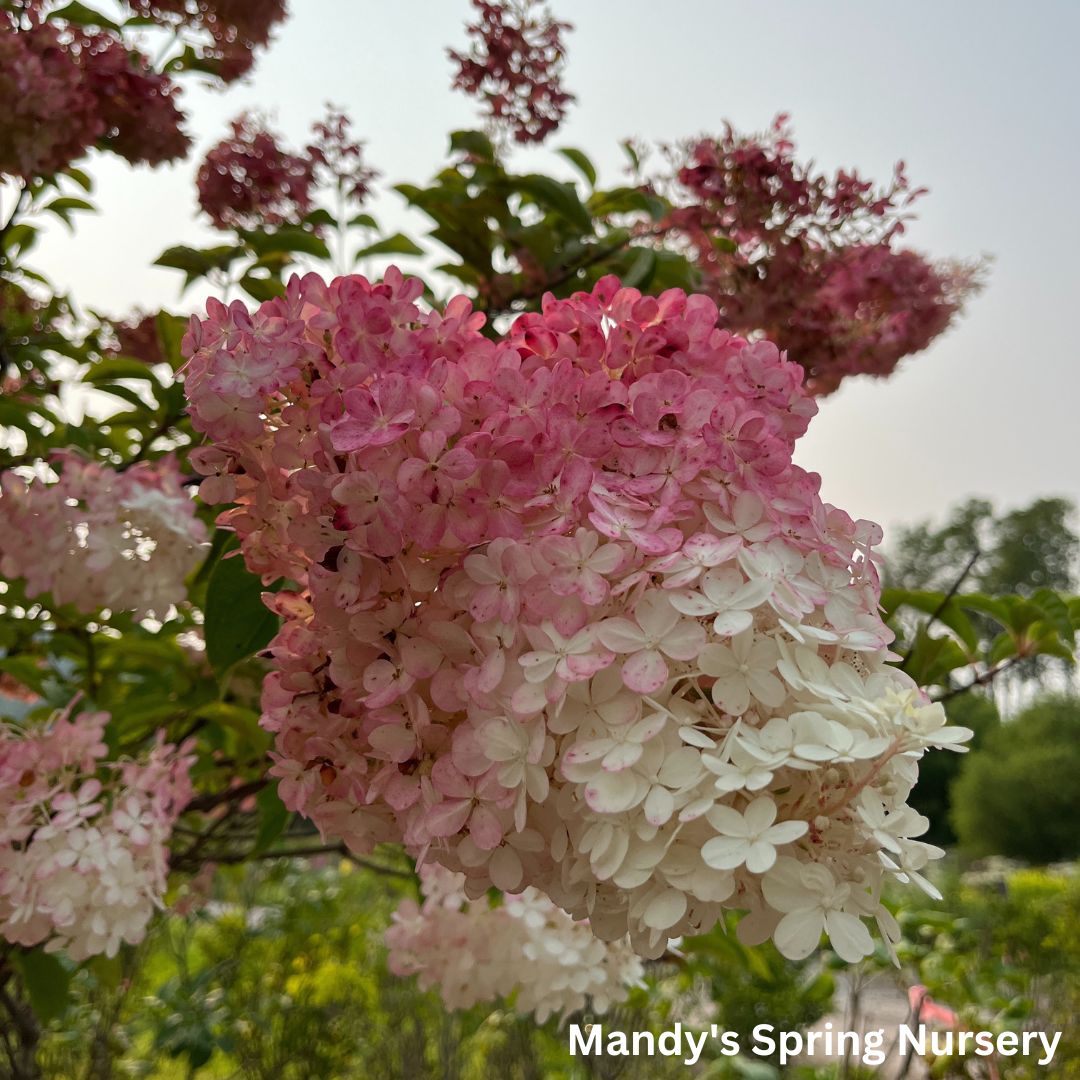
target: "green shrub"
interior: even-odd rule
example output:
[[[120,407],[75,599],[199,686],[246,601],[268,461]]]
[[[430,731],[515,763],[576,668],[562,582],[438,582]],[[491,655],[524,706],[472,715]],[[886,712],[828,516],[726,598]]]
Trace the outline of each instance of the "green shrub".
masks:
[[[1055,698],[1038,702],[1015,719],[989,732],[980,748],[968,755],[961,765],[960,775],[951,788],[951,822],[962,847],[972,855],[1003,855],[1041,865],[1080,856],[1080,698]]]

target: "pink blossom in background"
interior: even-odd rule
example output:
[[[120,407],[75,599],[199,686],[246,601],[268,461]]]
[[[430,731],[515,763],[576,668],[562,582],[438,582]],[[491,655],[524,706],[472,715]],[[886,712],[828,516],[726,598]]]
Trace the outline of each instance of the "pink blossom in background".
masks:
[[[102,607],[133,611],[139,619],[151,613],[163,621],[170,607],[187,599],[185,578],[203,558],[207,536],[174,460],[167,457],[155,463],[139,463],[123,472],[81,459],[75,451],[64,451],[55,457],[60,476],[53,484],[37,478],[27,481],[10,469],[0,477],[0,567],[7,578],[25,577],[28,597],[50,593],[56,605],[72,603],[85,614]]]
[[[462,876],[431,865],[420,868],[423,903],[402,900],[385,935],[390,970],[401,977],[416,974],[422,991],[437,986],[447,1009],[458,1009],[516,994],[515,1010],[534,1014],[537,1023],[544,1023],[551,1014],[569,1014],[586,1006],[586,994],[591,1008],[600,1015],[627,998],[628,988],[639,984],[645,971],[626,941],[604,942],[592,935],[587,924],[575,922],[532,888],[519,895],[506,895],[504,905],[491,909],[484,898],[467,906]]]
[[[149,753],[136,760],[105,761],[104,727],[110,716],[102,712],[71,715],[70,709],[47,720],[23,728],[0,724],[0,932],[10,942],[31,946],[44,942],[49,951],[66,946],[69,958],[78,962],[98,953],[115,956],[122,941],[137,945],[165,891],[168,853],[166,843],[175,820],[191,796],[192,742],[177,749],[161,739]]]

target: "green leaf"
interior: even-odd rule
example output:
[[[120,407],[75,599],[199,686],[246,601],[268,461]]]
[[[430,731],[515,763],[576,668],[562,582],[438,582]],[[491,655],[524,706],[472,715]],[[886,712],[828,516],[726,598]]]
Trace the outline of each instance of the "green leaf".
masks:
[[[424,250],[403,234],[399,232],[394,235],[362,249],[355,256],[356,261],[367,256],[387,254],[398,254],[416,256],[421,256],[425,254]]]
[[[557,151],[573,164],[583,175],[591,187],[595,188],[597,176],[595,168],[589,158],[580,150],[573,148],[562,148]]]
[[[207,657],[219,680],[230,667],[265,647],[278,631],[279,617],[269,610],[261,600],[263,591],[278,591],[280,581],[266,589],[259,576],[247,570],[241,555],[220,559],[215,566],[208,583],[204,627]]]
[[[115,990],[120,984],[123,974],[123,964],[120,956],[109,958],[102,953],[91,958],[85,965],[93,974],[101,986]]]
[[[936,592],[894,589],[885,589],[882,593],[881,603],[890,617],[902,606],[909,606],[928,615],[937,614],[937,620],[957,634],[972,654],[978,650],[979,642],[978,635],[967,616],[963,613],[956,597],[951,598],[948,604],[944,604],[945,594]]]
[[[591,234],[594,228],[592,216],[580,199],[572,184],[564,184],[542,174],[532,174],[510,179],[513,188],[529,195],[540,205],[556,212],[587,234]]]
[[[288,822],[290,814],[278,794],[278,782],[275,780],[258,794],[256,800],[260,813],[260,827],[250,857],[254,858],[266,852],[275,841],[280,837]]]
[[[488,137],[479,131],[455,131],[450,134],[450,147],[451,153],[464,153],[489,163],[495,163],[495,151]]]
[[[259,726],[259,713],[230,702],[211,702],[199,707],[193,714],[195,718],[204,719],[235,731],[244,740],[257,750],[264,752],[272,745],[273,737],[270,733]]]
[[[622,278],[622,286],[646,290],[656,270],[657,260],[656,252],[650,248],[640,248],[629,270]]]
[[[360,213],[347,222],[348,227],[364,227],[379,231],[379,227],[375,219],[370,214],[364,213]]]
[[[1062,598],[1055,592],[1047,587],[1035,592],[1031,598],[1032,602],[1036,604],[1042,609],[1045,619],[1057,632],[1063,641],[1071,646],[1075,646],[1075,635],[1068,607]]]
[[[315,226],[320,226],[337,227],[338,222],[325,208],[319,207],[306,214],[302,219],[303,223]]]
[[[163,310],[158,313],[156,322],[159,341],[163,355],[174,371],[180,368],[185,361],[181,354],[182,341],[188,329],[188,320]]]
[[[261,230],[237,230],[238,234],[259,257],[273,252],[304,253],[327,261],[330,257],[330,253],[324,241],[314,233],[294,226],[284,226],[272,232]]]
[[[738,250],[738,245],[728,237],[724,236],[713,236],[711,239],[713,246],[719,251],[728,254],[735,254]]]
[[[118,24],[102,14],[75,0],[63,8],[50,13],[49,20],[60,19],[74,25],[83,26],[92,26],[119,32],[121,28]]]
[[[39,230],[33,225],[23,222],[11,226],[0,240],[0,246],[4,250],[14,251],[16,257],[20,257],[36,243]]]
[[[63,221],[69,228],[73,228],[70,216],[73,211],[78,210],[94,211],[96,209],[92,204],[85,200],[73,197],[61,197],[53,200],[43,208],[44,211],[51,212]]]
[[[634,170],[636,171],[640,169],[640,158],[633,145],[629,139],[619,144],[629,159]]]
[[[45,952],[40,947],[20,954],[19,961],[28,995],[35,1013],[43,1025],[63,1013],[68,1004],[70,975],[54,954]]]
[[[73,166],[69,166],[63,173],[71,178],[88,193],[92,192],[93,188],[93,180],[86,172]]]
[[[992,667],[1003,660],[1016,655],[1016,641],[1012,634],[1005,630],[994,640],[987,654],[987,663]]]
[[[236,245],[228,245],[205,249],[196,249],[182,245],[168,248],[152,265],[178,269],[185,273],[185,289],[193,282],[205,276],[213,270],[226,271],[236,259],[243,257],[248,253],[245,247]]]
[[[285,295],[285,288],[280,281],[270,277],[262,278],[255,277],[250,274],[246,274],[239,280],[239,285],[254,299],[260,303]]]
[[[93,365],[83,378],[84,382],[95,384],[120,379],[146,380],[160,387],[159,380],[145,363],[125,356],[107,358]]]

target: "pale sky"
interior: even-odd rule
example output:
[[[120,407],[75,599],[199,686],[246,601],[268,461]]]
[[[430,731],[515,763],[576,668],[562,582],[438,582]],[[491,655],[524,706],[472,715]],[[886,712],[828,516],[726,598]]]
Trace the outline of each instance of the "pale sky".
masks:
[[[598,164],[601,184],[617,184],[624,161],[618,143],[629,136],[667,142],[719,128],[726,119],[742,130],[763,129],[780,110],[791,114],[800,155],[831,169],[843,165],[884,181],[897,158],[906,160],[912,181],[930,188],[907,235],[910,245],[935,256],[994,256],[990,285],[956,329],[885,381],[855,378],[824,403],[797,453],[797,462],[824,475],[823,496],[853,514],[891,525],[944,515],[950,505],[974,493],[991,497],[1000,507],[1022,505],[1038,495],[1061,494],[1080,501],[1076,416],[1080,393],[1076,333],[1067,329],[1080,300],[1078,269],[1080,145],[1076,123],[1080,6],[1069,1],[915,0],[902,5],[834,0],[555,0],[555,13],[573,23],[566,83],[579,100],[549,149],[517,153],[512,167],[574,174],[552,148],[579,146]],[[203,151],[225,133],[226,122],[247,107],[270,111],[289,142],[300,146],[327,99],[348,109],[386,189],[370,207],[390,231],[401,228],[423,243],[424,218],[406,213],[392,183],[426,181],[444,161],[448,130],[477,125],[471,102],[450,90],[445,45],[463,46],[468,0],[292,0],[293,15],[248,82],[222,93],[191,89],[183,98],[199,149],[178,168],[133,170],[113,159],[92,160],[102,215],[81,218],[74,239],[54,228],[35,253],[36,265],[88,307],[118,315],[135,306],[190,311],[202,297],[196,287],[181,300],[179,274],[149,266],[167,245],[212,243],[217,234],[198,222],[192,179]]]

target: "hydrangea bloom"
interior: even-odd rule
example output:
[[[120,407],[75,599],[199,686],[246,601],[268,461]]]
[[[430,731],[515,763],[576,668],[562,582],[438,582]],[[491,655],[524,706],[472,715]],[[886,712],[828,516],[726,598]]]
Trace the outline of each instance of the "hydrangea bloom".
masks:
[[[152,613],[163,619],[170,606],[186,599],[185,578],[199,562],[206,539],[205,525],[194,516],[195,505],[183,487],[175,461],[168,457],[154,464],[140,463],[121,473],[96,463],[87,463],[70,451],[57,457],[61,470],[57,483],[47,484],[38,479],[28,482],[10,470],[0,476],[0,571],[9,578],[25,576],[28,596],[50,592],[56,604],[74,603],[84,613],[100,607],[134,611],[137,618]]]
[[[491,910],[484,901],[466,906],[465,877],[430,864],[421,868],[423,904],[404,899],[393,916],[394,925],[386,931],[390,970],[401,977],[416,974],[422,991],[437,985],[447,1009],[467,1008],[477,1003],[516,994],[515,1007],[522,1013],[533,1012],[539,1024],[555,1013],[569,1013],[584,1007],[587,994],[594,1012],[605,1013],[611,1004],[626,1001],[628,987],[639,984],[644,969],[625,939],[607,944],[594,936],[586,923],[578,923],[531,887],[520,895],[506,895],[504,905]]]
[[[713,302],[675,290],[653,299],[606,277],[593,290],[520,317],[503,340],[486,338],[466,296],[426,314],[414,304],[422,286],[391,269],[382,283],[308,276],[254,312],[214,303],[185,339],[192,421],[213,443],[193,453],[207,499],[236,502],[218,520],[238,533],[248,565],[269,583],[284,575],[301,586],[266,598],[286,622],[271,647],[279,669],[265,681],[262,723],[276,734],[275,774],[285,803],[361,853],[380,841],[403,841],[414,855],[464,874],[466,896],[537,889],[607,942],[629,935],[640,954],[660,956],[670,938],[708,930],[726,907],[748,910],[739,930],[747,942],[773,937],[789,955],[805,955],[825,926],[846,959],[869,950],[868,917],[892,940],[898,930],[878,898],[885,874],[910,876],[939,852],[915,839],[928,824],[904,806],[924,750],[968,739],[887,660],[891,634],[878,616],[879,584],[871,550],[881,530],[820,501],[818,478],[791,463],[792,448],[816,409],[802,388],[802,371],[766,341],[751,344],[717,328]]]
[[[175,819],[192,794],[187,772],[194,759],[186,745],[178,750],[159,739],[154,749],[140,761],[102,762],[107,752],[103,739],[108,714],[99,712],[70,718],[64,713],[45,723],[23,729],[0,725],[0,932],[8,941],[29,947],[45,941],[48,951],[65,947],[71,959],[79,961],[100,953],[115,956],[122,940],[134,944],[143,939],[147,925],[166,888],[167,852],[165,845]]]

